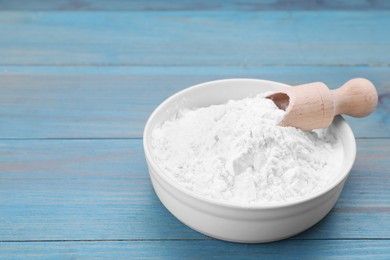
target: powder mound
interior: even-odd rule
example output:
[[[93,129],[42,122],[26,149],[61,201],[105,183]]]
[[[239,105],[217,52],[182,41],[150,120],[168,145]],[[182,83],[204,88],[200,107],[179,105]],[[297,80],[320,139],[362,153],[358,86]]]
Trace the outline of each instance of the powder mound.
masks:
[[[304,131],[291,127],[282,127],[278,126],[285,113],[277,108],[271,100],[264,98],[265,94],[252,98],[248,98],[236,101],[232,100],[225,104],[206,107],[193,110],[183,110],[160,126],[154,129],[152,136],[152,147],[155,159],[166,174],[188,189],[202,196],[216,200],[245,206],[294,200],[313,193],[321,189],[336,175],[339,170],[343,155],[341,143],[330,129],[324,129],[312,131]]]

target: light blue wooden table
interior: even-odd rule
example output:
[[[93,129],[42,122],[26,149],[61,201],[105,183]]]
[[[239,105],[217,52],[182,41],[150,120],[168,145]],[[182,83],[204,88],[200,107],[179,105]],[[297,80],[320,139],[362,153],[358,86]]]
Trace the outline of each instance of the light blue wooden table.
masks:
[[[224,1],[220,0],[174,1],[95,1],[89,0],[19,1],[0,1],[0,259],[33,257],[59,259],[87,258],[130,259],[154,258],[161,259],[243,259],[288,258],[311,259],[331,258],[346,259],[390,259],[390,1],[262,1],[246,0]],[[374,82],[380,95],[379,106],[374,114],[364,119],[347,118],[356,136],[358,149],[356,161],[341,197],[334,209],[325,219],[304,233],[280,242],[253,245],[228,243],[204,236],[183,225],[164,208],[152,189],[142,149],[142,131],[148,116],[159,103],[177,91],[203,81],[234,77],[247,77],[274,80],[292,84],[323,81],[334,88],[353,77],[366,77]]]

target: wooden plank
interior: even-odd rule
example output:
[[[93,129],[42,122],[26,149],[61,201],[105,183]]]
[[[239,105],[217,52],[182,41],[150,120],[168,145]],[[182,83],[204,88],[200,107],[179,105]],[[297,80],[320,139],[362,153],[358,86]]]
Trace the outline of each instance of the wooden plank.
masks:
[[[159,239],[208,239],[179,222],[163,207],[154,193],[149,178],[143,154],[142,140],[118,140],[14,140],[0,141],[0,241],[49,240],[84,240],[107,239],[111,240],[126,239],[138,240]],[[390,239],[390,179],[388,173],[390,166],[390,139],[366,139],[358,141],[358,154],[356,162],[340,199],[334,210],[320,223],[294,239]]]
[[[55,10],[64,11],[79,11],[83,10],[92,11],[182,11],[186,10],[191,11],[237,10],[244,11],[289,10],[379,10],[390,9],[390,5],[388,1],[383,0],[369,1],[365,0],[353,1],[344,0],[330,1],[306,1],[286,0],[282,1],[274,0],[263,1],[253,0],[237,0],[231,1],[215,0],[211,1],[207,0],[172,0],[168,2],[160,0],[146,1],[139,0],[127,1],[114,0],[110,1],[74,0],[61,0],[51,1],[31,0],[27,2],[19,0],[11,1],[0,1],[0,10],[6,10],[51,11]]]
[[[325,81],[332,89],[342,84],[347,80],[354,77],[366,77],[372,80],[376,85],[381,98],[377,111],[371,116],[361,119],[347,118],[357,137],[390,137],[390,121],[389,117],[390,101],[390,69],[385,67],[244,67],[85,67],[0,67],[1,86],[0,91],[0,138],[118,138],[141,137],[145,123],[150,114],[165,98],[182,89],[201,82],[218,79],[240,77],[260,78],[284,82],[292,85],[316,81]]]
[[[142,151],[141,140],[119,140],[59,141],[44,141],[0,142],[0,213],[0,240],[49,239],[102,239],[130,238],[202,237],[191,230],[186,228],[166,211],[156,197],[152,189]],[[180,230],[179,233],[171,233],[170,230]]]
[[[29,257],[55,259],[75,259],[89,259],[93,258],[114,259],[221,259],[309,259],[389,259],[390,255],[389,249],[390,245],[390,240],[372,241],[368,240],[346,241],[341,241],[313,240],[315,241],[290,240],[273,243],[263,244],[246,244],[228,243],[214,240],[204,241],[191,240],[189,241],[125,241],[103,242],[94,241],[86,242],[53,242],[15,243],[0,243],[0,257],[5,258],[13,257],[31,258]]]
[[[163,66],[172,65],[198,66],[211,65],[236,66],[265,65],[389,65],[390,55],[390,34],[384,33],[384,28],[390,28],[389,11],[366,12],[356,11],[340,11],[328,12],[306,11],[251,12],[215,11],[191,12],[21,12],[3,11],[0,17],[0,35],[7,35],[0,40],[0,65],[7,65],[159,65]]]

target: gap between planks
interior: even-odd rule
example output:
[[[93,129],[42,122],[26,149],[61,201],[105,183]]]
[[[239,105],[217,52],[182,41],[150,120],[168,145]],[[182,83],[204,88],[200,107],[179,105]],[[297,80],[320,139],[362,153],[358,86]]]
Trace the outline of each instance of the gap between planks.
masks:
[[[71,64],[73,63],[61,64],[57,63],[49,64],[34,63],[30,64],[11,64],[1,63],[0,66],[3,67],[389,67],[390,63],[367,63],[345,64],[327,64],[317,63],[309,64],[293,63],[287,64],[273,63],[251,64],[230,64],[212,65],[190,64],[168,64],[164,65],[158,64],[143,64],[121,63],[86,63],[82,64],[78,63]]]
[[[62,137],[64,138],[58,137],[60,138],[0,138],[0,141],[28,141],[51,140],[102,140],[141,140],[144,138],[140,137],[92,137],[94,138],[82,137],[79,138],[75,137],[76,138],[68,137],[70,138]],[[355,137],[356,140],[371,140],[390,139],[390,137]]]
[[[159,241],[204,241],[215,240],[217,239],[207,237],[209,238],[180,238],[162,239],[164,238],[158,239],[83,239],[61,240],[0,240],[0,243],[40,243],[45,242],[43,243],[58,242],[139,242],[152,241],[150,242]],[[389,241],[390,238],[292,238],[294,237],[285,240],[304,241],[312,240],[315,241],[322,241],[326,240],[333,241]],[[279,241],[274,241],[277,242]]]

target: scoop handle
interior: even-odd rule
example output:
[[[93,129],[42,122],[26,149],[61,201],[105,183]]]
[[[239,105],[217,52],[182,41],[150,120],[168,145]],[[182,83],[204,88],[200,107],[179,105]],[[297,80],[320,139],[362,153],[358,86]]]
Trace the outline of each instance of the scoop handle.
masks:
[[[362,78],[356,78],[348,81],[343,85],[339,88],[331,91],[334,101],[334,109],[335,115],[342,114],[349,115],[355,117],[363,117],[367,116],[372,113],[375,109],[377,105],[378,101],[378,97],[377,92],[373,84],[369,80]]]

